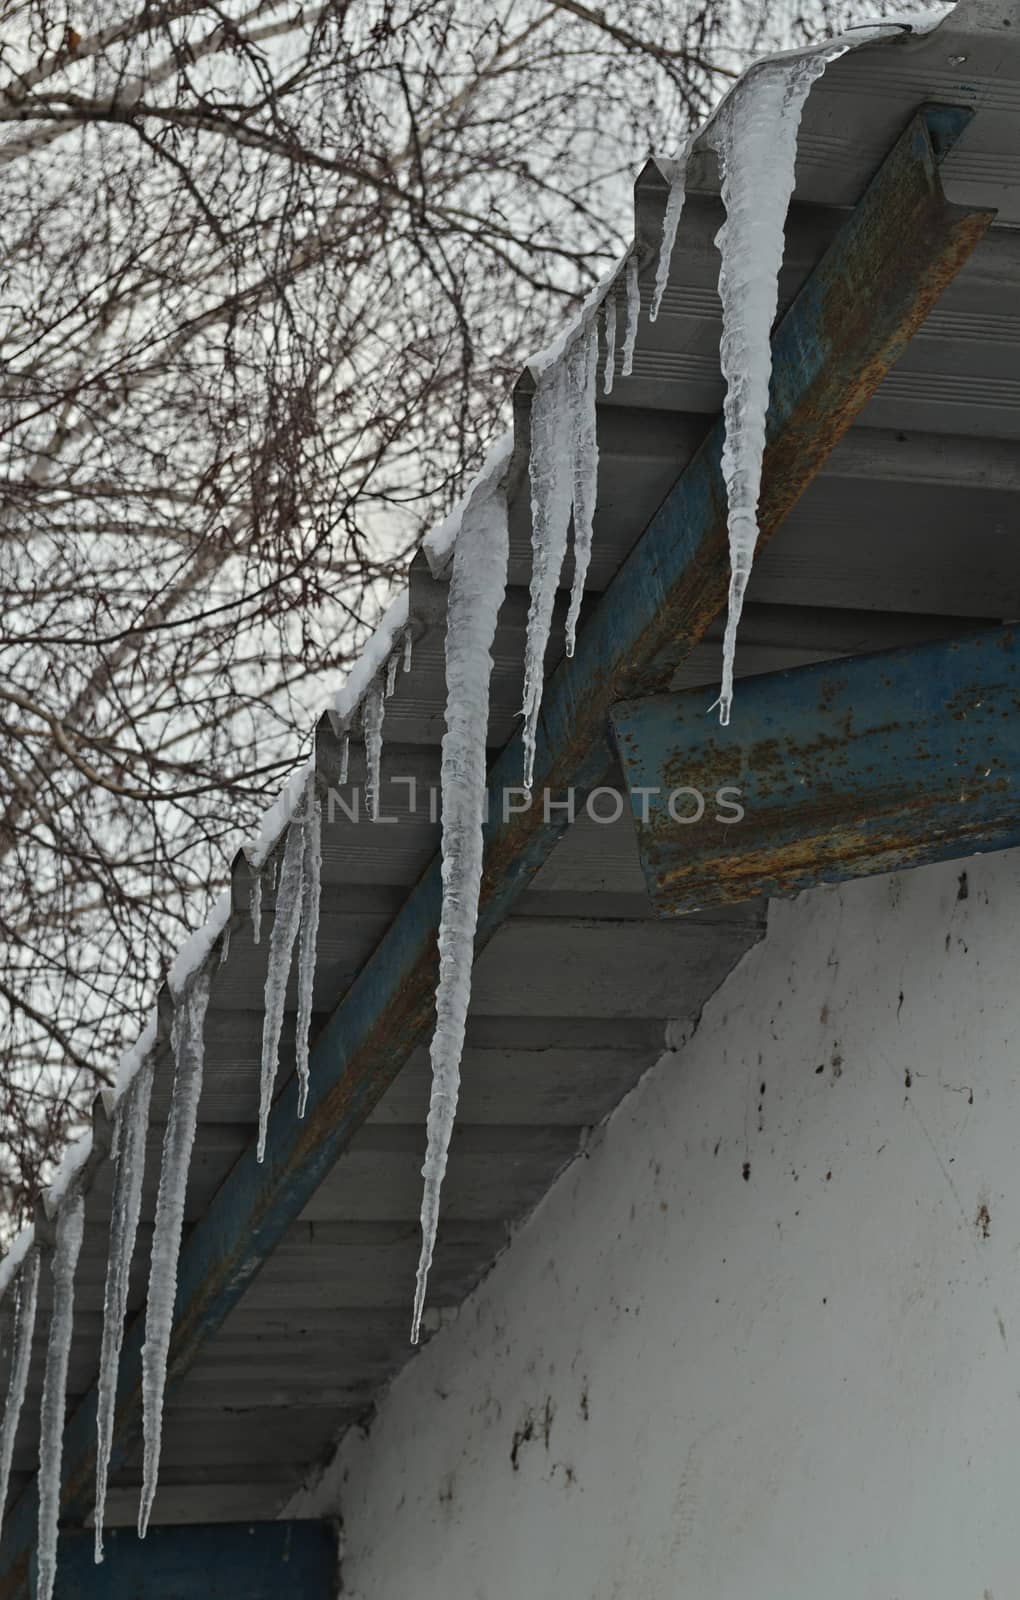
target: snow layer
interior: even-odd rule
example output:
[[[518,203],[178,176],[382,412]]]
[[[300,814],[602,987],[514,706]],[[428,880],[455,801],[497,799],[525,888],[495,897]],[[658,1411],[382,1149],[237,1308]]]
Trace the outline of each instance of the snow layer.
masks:
[[[210,987],[209,973],[198,972],[185,992],[176,998],[172,1032],[174,1075],[170,1111],[165,1133],[152,1243],[146,1314],[146,1335],[142,1353],[143,1429],[144,1434],[143,1481],[138,1518],[138,1536],[145,1537],[157,1487],[162,1435],[162,1415],[170,1340],[177,1287],[177,1274],[186,1192],[203,1076],[204,1053],[203,1032]]]
[[[54,1175],[43,1195],[43,1203],[46,1214],[51,1220],[58,1217],[66,1195],[92,1153],[94,1141],[92,1129],[88,1127],[66,1149]]]
[[[291,826],[287,836],[269,944],[268,964],[264,992],[264,1008],[257,1159],[260,1163],[264,1158],[269,1116],[277,1072],[286,994],[294,945],[301,915],[304,844],[302,828],[295,822]]]
[[[117,1168],[112,1204],[97,1401],[97,1450],[94,1554],[97,1564],[103,1560],[103,1528],[116,1396],[131,1269],[140,1211],[151,1095],[155,1069],[155,1056],[151,1051],[117,1109],[115,1128]]]
[[[301,823],[302,845],[302,870],[298,964],[298,1006],[296,1024],[296,1066],[299,1083],[298,1118],[304,1117],[309,1085],[309,1036],[311,1023],[321,891],[322,848],[321,827],[321,805],[313,783],[309,783],[305,811]]]
[[[62,1455],[68,1365],[73,1330],[74,1280],[83,1237],[84,1223],[84,1199],[80,1192],[67,1193],[57,1219],[55,1246],[52,1259],[53,1295],[40,1414],[40,1432],[38,1486],[38,1532],[36,1600],[51,1600],[56,1574]]]
[[[392,602],[353,666],[343,686],[334,698],[333,708],[342,725],[346,728],[361,704],[369,687],[385,666],[409,620],[409,591],[405,588]]]
[[[27,1386],[37,1308],[41,1257],[38,1249],[29,1249],[18,1282],[10,1371],[3,1417],[0,1427],[0,1529],[6,1504],[14,1446]]]
[[[0,1264],[0,1301],[5,1296],[35,1242],[35,1229],[33,1224],[28,1224],[19,1231]]]
[[[808,92],[828,63],[849,48],[842,44],[760,63],[735,87],[713,123],[710,137],[720,156],[725,223],[716,238],[721,257],[719,286],[723,318],[720,361],[727,388],[724,406],[725,434],[721,465],[728,496],[728,523],[731,571],[719,706],[722,725],[730,721],[736,636],[758,537],[757,513],[771,372],[771,332],[778,303],[778,275],[783,259],[785,218],[794,183],[798,127]]]
[[[446,732],[443,739],[441,776],[442,800],[443,907],[439,932],[439,980],[436,998],[437,1020],[431,1048],[432,1087],[429,1111],[421,1220],[422,1244],[417,1276],[411,1337],[417,1343],[438,1222],[441,1189],[456,1112],[467,1011],[470,997],[482,862],[491,651],[506,584],[509,541],[506,494],[502,484],[484,483],[466,508],[455,551],[448,604],[446,643]],[[581,355],[593,376],[597,334],[593,318]]]
[[[513,453],[513,431],[509,430],[498,438],[489,450],[479,471],[470,482],[464,495],[442,522],[425,537],[422,546],[434,578],[442,578],[447,572],[466,509],[478,492],[500,480],[505,474]]]

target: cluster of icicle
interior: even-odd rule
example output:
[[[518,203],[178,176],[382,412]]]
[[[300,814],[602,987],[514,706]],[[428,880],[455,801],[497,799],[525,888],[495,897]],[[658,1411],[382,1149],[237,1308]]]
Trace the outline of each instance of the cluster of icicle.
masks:
[[[793,186],[798,124],[811,84],[846,45],[761,63],[735,87],[707,132],[720,157],[726,222],[718,236],[723,324],[721,359],[726,386],[723,471],[728,495],[731,577],[720,705],[721,722],[730,720],[736,631],[758,536],[757,513],[785,214]],[[482,867],[486,737],[493,642],[507,574],[507,446],[498,453],[466,502],[453,552],[446,641],[447,713],[442,755],[443,893],[422,1227],[412,1332],[417,1341],[438,1222],[440,1193],[456,1111],[476,933]],[[533,567],[526,647],[523,737],[525,782],[533,782],[543,680],[556,596],[573,524],[573,580],[566,622],[565,654],[572,655],[591,550],[598,470],[595,412],[599,322],[605,338],[604,390],[610,394],[616,373],[619,270],[590,302],[560,350],[536,366],[530,444]],[[146,1532],[157,1486],[164,1398],[186,1192],[203,1072],[203,1030],[211,980],[199,964],[175,988],[172,1032],[173,1080],[154,1225],[143,1354],[144,1458],[139,1534]],[[298,943],[297,1067],[301,1115],[309,1089],[308,1041],[319,909],[321,854],[321,806],[310,774],[284,846],[269,950],[262,1057],[258,1155],[264,1154],[294,942]],[[115,1110],[114,1145],[116,1164],[97,1404],[96,1560],[102,1560],[102,1534],[129,1277],[139,1218],[155,1059],[150,1045]],[[51,1600],[55,1574],[66,1381],[73,1319],[74,1277],[83,1234],[84,1200],[73,1180],[58,1199],[51,1263],[53,1295],[42,1396],[39,1486],[38,1600]],[[26,1252],[15,1281],[16,1303],[8,1393],[0,1431],[0,1518],[5,1505],[17,1428],[26,1393],[43,1255],[37,1241]],[[410,667],[410,629],[405,627],[400,648],[369,662],[358,700],[366,748],[369,812],[378,817],[385,701],[393,691],[399,658]],[[672,170],[649,316],[659,315],[684,200],[684,163]],[[641,306],[637,255],[632,251],[622,268],[626,324],[620,371],[632,374]],[[255,941],[261,937],[262,861],[253,884],[251,911]],[[350,732],[344,735],[341,782],[346,782]]]
[[[727,386],[723,472],[728,495],[731,574],[720,705],[722,723],[730,717],[736,632],[758,536],[757,511],[771,370],[771,332],[777,304],[785,217],[794,182],[797,127],[810,86],[845,46],[764,62],[736,86],[709,133],[720,158],[726,222],[716,239],[721,253],[722,367]],[[441,1189],[456,1112],[477,924],[485,805],[485,742],[492,643],[507,578],[505,461],[497,458],[465,504],[454,549],[446,632],[447,704],[442,763],[443,839],[443,904],[439,936],[440,967],[421,1220],[422,1240],[412,1322],[412,1342],[417,1342],[437,1231]],[[586,305],[577,324],[554,354],[534,364],[529,459],[532,536],[532,572],[526,646],[522,742],[525,787],[533,785],[545,667],[556,597],[573,525],[573,580],[566,622],[565,654],[572,657],[590,557],[597,488],[596,377],[600,312],[605,342],[603,392],[612,393],[617,368],[619,268]],[[669,278],[672,254],[684,206],[686,165],[693,138],[681,158],[666,169],[669,184],[648,319],[657,321]],[[638,256],[632,250],[622,267],[626,321],[620,373],[632,375],[641,308]]]

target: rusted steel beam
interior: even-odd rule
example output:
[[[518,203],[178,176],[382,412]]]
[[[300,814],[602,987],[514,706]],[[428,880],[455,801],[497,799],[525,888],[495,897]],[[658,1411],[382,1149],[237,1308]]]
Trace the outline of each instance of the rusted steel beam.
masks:
[[[972,115],[967,109],[923,108],[911,121],[785,316],[773,340],[774,370],[760,510],[763,541],[778,526],[899,355],[994,216],[947,203],[939,180],[939,163]],[[283,1088],[272,1110],[265,1163],[258,1166],[253,1145],[240,1158],[183,1247],[169,1364],[168,1396],[310,1198],[426,1032],[433,1017],[442,865],[433,861],[313,1045],[307,1116],[298,1122],[294,1079]],[[612,759],[608,720],[611,706],[622,698],[661,690],[725,602],[728,580],[726,497],[720,467],[723,425],[719,421],[678,480],[580,634],[575,657],[563,660],[545,687],[535,766],[536,789],[585,791],[600,783]],[[492,770],[477,950],[495,933],[567,827],[562,812],[547,816],[541,802],[504,820],[503,793],[521,782],[522,748],[515,738]],[[62,1505],[68,1521],[82,1520],[92,1505],[96,1396],[94,1386],[73,1413],[65,1433]],[[141,1427],[140,1354],[145,1330],[137,1318],[124,1339],[111,1471],[132,1455]],[[0,1559],[0,1600],[22,1593],[35,1534],[36,1492],[33,1480],[8,1516]]]
[[[615,735],[632,799],[641,862],[651,899],[662,916],[860,877],[1020,845],[1020,635],[1015,628],[997,628],[962,638],[823,663],[742,681],[740,715],[725,729],[705,719],[705,693],[694,691],[622,703],[612,712]]]

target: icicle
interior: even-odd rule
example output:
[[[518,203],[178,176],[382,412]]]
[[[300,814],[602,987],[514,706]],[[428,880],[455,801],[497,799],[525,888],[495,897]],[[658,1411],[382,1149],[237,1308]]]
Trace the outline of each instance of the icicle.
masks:
[[[678,163],[673,171],[663,221],[662,236],[657,264],[653,295],[648,319],[653,323],[657,320],[663,297],[668,283],[673,250],[685,200],[686,156],[684,162]]]
[[[725,434],[721,465],[729,503],[730,580],[719,708],[721,725],[730,723],[736,634],[758,539],[757,512],[771,373],[771,332],[778,304],[778,275],[783,259],[785,218],[794,183],[798,125],[808,92],[827,64],[847,46],[798,58],[761,63],[739,84],[711,128],[722,168],[721,192],[727,218],[716,239],[721,257],[719,285],[723,324],[719,359],[727,386],[724,408]]]
[[[41,1404],[38,1485],[38,1534],[36,1600],[51,1600],[55,1581],[67,1375],[73,1329],[74,1280],[83,1237],[84,1223],[84,1201],[80,1192],[73,1190],[66,1195],[57,1215],[56,1237],[52,1260],[53,1298]]]
[[[506,582],[508,553],[507,503],[503,488],[484,485],[469,502],[456,545],[449,591],[446,639],[446,730],[442,748],[442,800],[443,904],[439,935],[440,972],[436,998],[437,1020],[431,1048],[432,1081],[421,1219],[422,1244],[417,1276],[411,1339],[417,1343],[438,1221],[440,1193],[456,1111],[466,1017],[469,1003],[483,851],[483,818],[486,789],[486,750],[492,646]]]
[[[370,818],[374,821],[378,819],[379,811],[381,776],[381,759],[383,743],[383,723],[385,711],[385,699],[381,680],[377,677],[369,688],[363,707],[363,722],[366,750],[367,772],[367,801]]]
[[[590,557],[598,471],[596,419],[598,336],[594,312],[556,362],[538,373],[531,411],[530,474],[533,560],[526,648],[523,714],[524,784],[530,789],[533,777],[536,733],[543,691],[544,665],[553,610],[565,553],[571,512],[574,520],[574,577],[566,627],[566,655],[573,655],[577,621]]]
[[[640,292],[637,257],[633,254],[627,258],[625,278],[626,292],[627,324],[623,351],[621,375],[625,377],[632,375],[640,313]]]
[[[155,1070],[155,1056],[151,1053],[143,1063],[116,1111],[115,1132],[117,1166],[112,1205],[97,1402],[97,1449],[94,1557],[97,1564],[103,1561],[103,1528],[118,1376],[130,1279],[140,1211],[151,1094]]]
[[[6,1400],[0,1432],[0,1528],[5,1510],[15,1440],[26,1391],[30,1365],[37,1307],[41,1257],[37,1246],[29,1250],[21,1269],[18,1280],[11,1362]]]
[[[397,672],[399,663],[397,654],[395,652],[390,658],[387,664],[385,691],[385,697],[388,698],[392,696],[395,690]]]
[[[259,945],[261,938],[262,906],[263,890],[261,870],[255,877],[251,892],[250,901],[254,945]]]
[[[269,944],[268,965],[264,991],[264,1009],[257,1158],[260,1164],[264,1158],[269,1114],[277,1071],[287,986],[301,911],[304,850],[303,828],[294,819],[288,830]]]
[[[221,945],[219,963],[222,967],[228,959],[231,933],[231,927],[229,921],[224,928]]]
[[[605,304],[605,317],[604,326],[606,350],[604,370],[604,392],[607,396],[612,393],[615,374],[617,334],[617,316],[616,287],[615,283],[610,287]]]
[[[593,318],[587,330],[577,341],[574,354],[577,366],[574,382],[577,404],[574,447],[573,534],[574,571],[571,596],[566,624],[566,653],[569,658],[574,654],[576,630],[590,560],[598,481],[598,456],[596,411],[598,342],[596,322]]]
[[[185,990],[176,997],[172,1031],[174,1074],[170,1111],[165,1131],[151,1251],[142,1373],[144,1450],[142,1491],[138,1517],[138,1536],[145,1537],[157,1488],[162,1435],[162,1416],[168,1356],[176,1296],[178,1263],[189,1169],[197,1122],[204,1063],[203,1030],[209,995],[209,974],[199,970]]]
[[[339,780],[340,787],[348,782],[350,751],[350,732],[345,730],[342,741]]]
[[[296,1024],[296,1065],[299,1084],[298,1117],[304,1117],[309,1084],[309,1034],[311,1022],[320,903],[322,856],[321,833],[321,805],[314,786],[314,779],[310,779],[306,799],[306,811],[302,822],[303,846],[298,963],[298,1006]]]
[[[523,707],[524,783],[529,790],[533,779],[536,734],[542,696],[545,658],[556,594],[566,549],[573,494],[574,412],[569,381],[574,370],[568,353],[538,375],[532,403],[529,463],[532,530],[532,570],[526,645]]]
[[[268,864],[269,882],[269,888],[271,893],[276,891],[278,868],[278,862],[275,856],[270,859]]]
[[[403,639],[402,668],[402,672],[407,673],[411,670],[413,649],[413,635],[410,626],[405,631]]]

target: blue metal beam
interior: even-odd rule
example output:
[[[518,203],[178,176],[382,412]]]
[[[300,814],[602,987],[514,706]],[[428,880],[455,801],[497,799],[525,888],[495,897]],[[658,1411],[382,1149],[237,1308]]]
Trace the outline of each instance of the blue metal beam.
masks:
[[[774,334],[772,386],[760,508],[762,541],[773,533],[900,354],[993,219],[993,213],[949,205],[941,189],[938,165],[971,116],[970,111],[932,107],[914,116]],[[242,1155],[183,1248],[169,1367],[168,1395],[306,1204],[431,1024],[438,964],[436,940],[441,906],[441,863],[431,864],[313,1045],[307,1116],[297,1121],[295,1080],[284,1086],[271,1112],[266,1160],[259,1166],[253,1145]],[[728,579],[726,497],[720,464],[723,433],[720,419],[677,482],[581,632],[575,657],[563,661],[546,685],[534,767],[537,790],[591,789],[601,781],[612,759],[608,722],[611,705],[625,697],[661,691],[725,602]],[[503,821],[502,794],[521,782],[521,745],[516,738],[499,757],[490,775],[490,803],[477,949],[493,935],[565,830],[561,812],[547,822],[540,803]],[[93,1501],[96,1396],[94,1386],[73,1413],[65,1433],[62,1507],[67,1521],[83,1520]],[[145,1329],[138,1318],[126,1334],[119,1384],[112,1468],[115,1473],[133,1452],[141,1426],[140,1355]],[[0,1600],[21,1593],[37,1518],[34,1481],[10,1511],[0,1557]]]
[[[323,1521],[275,1521],[179,1527],[155,1525],[142,1542],[131,1529],[110,1530],[104,1538],[105,1556],[101,1566],[94,1563],[92,1530],[67,1532],[60,1537],[55,1600],[200,1600],[328,1600],[338,1595],[338,1542],[336,1524]]]
[[[809,666],[741,681],[740,715],[725,729],[705,717],[706,694],[699,690],[623,703],[613,710],[614,730],[632,801],[641,861],[650,896],[661,916],[878,873],[1020,844],[1020,636],[1014,628],[996,628],[970,636]]]

